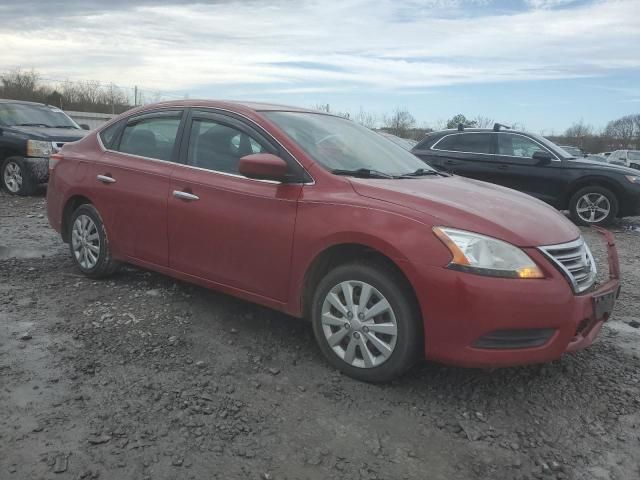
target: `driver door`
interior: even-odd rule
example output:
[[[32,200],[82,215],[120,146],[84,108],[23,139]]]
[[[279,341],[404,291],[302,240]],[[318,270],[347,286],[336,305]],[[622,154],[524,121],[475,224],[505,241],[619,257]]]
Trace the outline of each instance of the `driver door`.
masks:
[[[234,117],[212,112],[196,111],[188,118],[181,150],[182,164],[177,165],[172,176],[168,202],[169,264],[171,268],[218,284],[232,287],[256,295],[283,302],[287,298],[290,267],[298,198],[302,189],[302,184],[285,184],[272,181],[250,179],[238,174],[238,162],[243,155],[265,152],[283,156],[268,139],[249,125]]]

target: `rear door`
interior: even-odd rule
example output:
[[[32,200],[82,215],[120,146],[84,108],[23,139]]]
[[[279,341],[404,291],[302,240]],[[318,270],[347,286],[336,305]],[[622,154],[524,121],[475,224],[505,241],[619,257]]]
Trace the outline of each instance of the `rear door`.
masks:
[[[446,135],[434,144],[428,151],[429,157],[428,163],[440,170],[444,170],[459,175],[485,181],[490,181],[491,170],[487,162],[490,162],[494,151],[494,132],[460,132]],[[421,152],[417,150],[416,155],[421,156]]]
[[[89,181],[93,182],[97,206],[107,227],[113,249],[120,255],[162,266],[168,266],[167,210],[171,173],[177,160],[179,131],[181,127],[182,109],[147,113],[129,118],[126,122],[116,133],[116,138],[108,138],[108,145],[99,162],[89,164]]]
[[[170,188],[168,230],[171,268],[191,275],[277,301],[285,301],[287,297],[291,255],[298,199],[302,188],[302,184],[288,184],[246,178],[237,171],[240,157],[250,154],[268,152],[287,158],[265,134],[239,118],[209,111],[194,111],[188,121],[182,145],[183,165],[178,166],[173,174]]]

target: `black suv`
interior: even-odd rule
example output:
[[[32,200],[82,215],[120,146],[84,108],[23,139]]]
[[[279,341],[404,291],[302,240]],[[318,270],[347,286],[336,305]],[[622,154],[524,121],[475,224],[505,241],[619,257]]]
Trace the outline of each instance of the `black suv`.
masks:
[[[434,168],[463,176],[497,184],[529,194],[561,210],[569,210],[572,218],[576,223],[584,225],[601,225],[609,223],[616,217],[640,215],[640,171],[628,168],[577,158],[543,137],[533,134],[503,128],[498,124],[492,129],[476,129],[460,127],[456,130],[448,130],[431,133],[412,149],[413,153]]]
[[[60,149],[65,143],[78,140],[85,136],[88,127],[78,125],[61,110],[55,107],[37,103],[0,99],[0,185],[10,193],[18,195],[31,195],[38,185],[48,181],[48,156]]]

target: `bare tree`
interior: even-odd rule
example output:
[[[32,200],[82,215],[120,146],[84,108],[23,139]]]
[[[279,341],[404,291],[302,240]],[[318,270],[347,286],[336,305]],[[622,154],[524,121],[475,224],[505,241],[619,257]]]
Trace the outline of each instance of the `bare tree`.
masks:
[[[608,123],[605,129],[605,134],[612,139],[612,148],[627,148],[631,146],[632,140],[637,139],[638,135],[636,131],[636,122],[633,115],[628,115]]]
[[[581,119],[580,121],[574,123],[565,131],[564,136],[571,145],[574,145],[579,147],[585,151],[587,151],[587,145],[591,142],[589,141],[593,134],[593,127],[584,123]]]
[[[478,114],[475,118],[470,121],[476,124],[474,125],[478,128],[489,128],[493,126],[495,122],[494,120],[489,117],[483,116]]]
[[[364,111],[362,107],[360,107],[359,111],[353,116],[353,120],[358,123],[368,128],[373,129],[377,126],[377,119],[375,115],[369,112]]]
[[[383,128],[391,134],[404,138],[409,136],[410,132],[416,124],[416,120],[413,116],[407,109],[396,107],[392,114],[383,118]]]

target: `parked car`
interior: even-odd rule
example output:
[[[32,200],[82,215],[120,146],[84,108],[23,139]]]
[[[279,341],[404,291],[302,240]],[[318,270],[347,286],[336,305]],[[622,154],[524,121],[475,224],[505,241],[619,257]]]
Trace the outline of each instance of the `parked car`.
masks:
[[[604,163],[578,159],[550,141],[540,136],[520,131],[495,129],[476,129],[448,130],[431,133],[411,151],[435,169],[505,186],[529,194],[561,210],[569,210],[574,222],[581,225],[606,225],[618,217],[640,215],[640,175],[634,170]]]
[[[614,242],[608,231],[611,280],[596,286],[596,263],[578,228],[550,206],[513,190],[436,171],[410,153],[372,131],[346,119],[324,113],[267,104],[186,100],[147,106],[128,112],[51,157],[47,204],[49,222],[60,233],[80,271],[95,279],[114,273],[120,261],[137,265],[311,320],[318,346],[330,363],[350,376],[367,381],[390,381],[423,357],[455,365],[492,367],[545,362],[590,345],[613,308],[620,287]]]
[[[573,146],[568,146],[564,145],[559,147],[563,149],[563,150],[567,152],[574,157],[578,158],[583,157],[587,157],[587,155],[581,148]]]
[[[78,140],[86,134],[85,130],[77,124],[61,110],[55,107],[38,103],[0,99],[0,186],[10,193],[18,195],[31,195],[39,184],[47,182],[48,176],[48,158],[50,154],[56,152],[66,143]]]
[[[594,161],[599,162],[608,163],[608,158],[601,155],[591,154],[584,157],[584,158],[589,161]]]
[[[615,163],[624,165],[634,169],[640,170],[640,150],[615,150],[608,158],[610,163]]]
[[[417,143],[415,140],[403,138],[386,132],[378,131],[379,134],[390,140],[406,150],[410,151]]]

